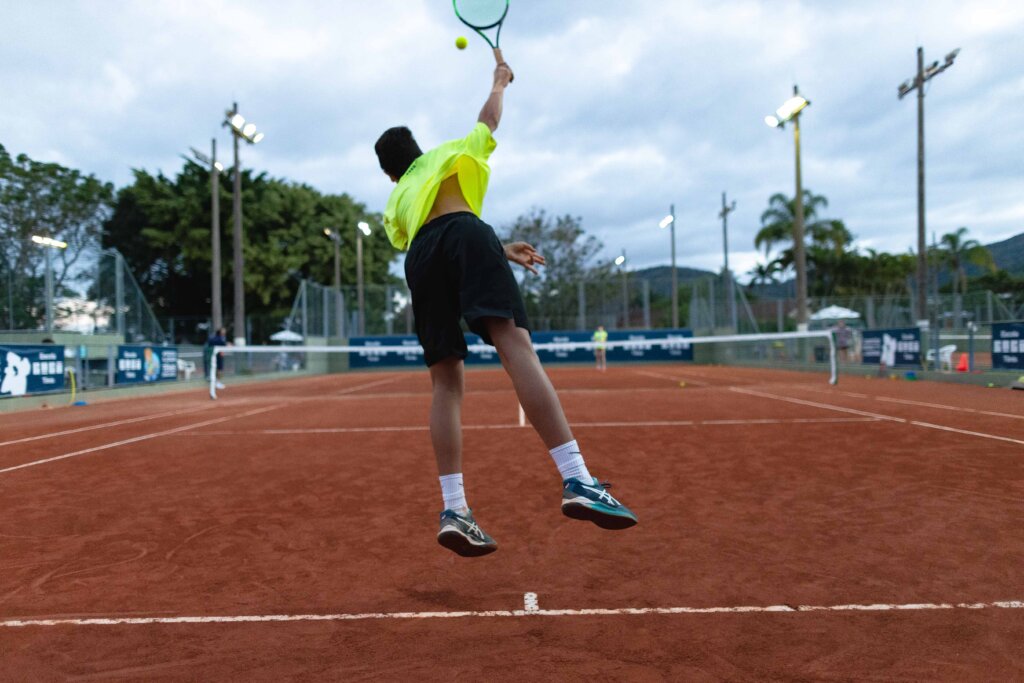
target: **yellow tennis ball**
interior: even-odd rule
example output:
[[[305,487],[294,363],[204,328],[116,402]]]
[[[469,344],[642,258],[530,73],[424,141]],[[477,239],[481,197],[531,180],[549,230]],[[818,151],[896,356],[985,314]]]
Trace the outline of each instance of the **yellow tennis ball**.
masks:
[[[456,47],[461,50],[466,48],[468,44],[468,40],[463,36],[458,36],[455,42]]]

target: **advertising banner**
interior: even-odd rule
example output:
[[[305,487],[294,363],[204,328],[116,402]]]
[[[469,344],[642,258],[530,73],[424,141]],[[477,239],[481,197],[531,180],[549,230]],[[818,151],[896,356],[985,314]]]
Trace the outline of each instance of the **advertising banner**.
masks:
[[[64,346],[38,345],[4,344],[0,346],[0,397],[11,397],[63,390],[65,386]]]
[[[376,336],[354,337],[349,340],[349,346],[366,347],[366,351],[354,352],[350,354],[349,363],[349,368],[392,367],[424,367],[423,355],[419,348],[419,343],[415,335],[404,335],[402,336]],[[411,352],[401,353],[378,351],[379,347],[396,347],[395,346],[409,347]]]
[[[630,340],[639,342],[655,339],[677,339],[679,343],[669,346],[644,345],[627,349],[610,349],[607,354],[608,361],[648,361],[655,360],[678,361],[693,361],[693,345],[685,341],[693,336],[690,330],[674,330],[634,331],[608,331],[608,341]],[[366,347],[366,351],[352,352],[349,361],[349,367],[356,368],[379,367],[415,367],[424,365],[422,353],[408,353],[377,351],[379,347],[405,346],[418,349],[418,341],[415,335],[401,336],[352,337],[349,341],[350,346]],[[589,348],[565,348],[556,350],[538,349],[538,356],[543,363],[588,363],[594,360],[593,350]],[[531,337],[534,344],[572,344],[592,341],[592,332],[534,332]],[[500,365],[500,359],[494,347],[487,347],[487,351],[470,353],[466,360],[467,365]],[[483,345],[483,341],[478,335],[466,332],[464,337],[468,346]]]
[[[1012,323],[992,323],[992,369],[1024,370],[1024,323],[1016,322]]]
[[[117,350],[115,380],[116,384],[146,383],[177,380],[177,347],[161,347],[120,345]]]
[[[921,367],[921,334],[919,328],[897,328],[895,329],[885,329],[865,330],[862,334],[862,363],[872,365],[883,365],[887,367],[906,366]]]

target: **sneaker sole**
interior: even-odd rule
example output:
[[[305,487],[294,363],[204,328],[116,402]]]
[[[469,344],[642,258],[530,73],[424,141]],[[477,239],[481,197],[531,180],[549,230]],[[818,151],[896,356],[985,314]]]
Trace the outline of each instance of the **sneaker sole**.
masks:
[[[437,539],[439,544],[461,556],[466,557],[477,557],[489,554],[497,550],[497,545],[480,545],[474,544],[457,532],[452,531],[439,533]]]
[[[563,515],[578,520],[589,521],[604,529],[611,530],[622,530],[636,525],[637,521],[630,517],[610,514],[579,504],[568,504],[561,507]]]

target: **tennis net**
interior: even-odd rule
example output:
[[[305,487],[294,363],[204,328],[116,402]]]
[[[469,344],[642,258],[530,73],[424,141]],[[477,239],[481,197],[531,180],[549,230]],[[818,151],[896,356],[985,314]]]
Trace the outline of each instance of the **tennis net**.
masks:
[[[587,333],[553,333],[534,336],[534,347],[545,366],[564,364],[593,364],[596,350],[603,346],[609,366],[628,363],[670,363],[808,370],[827,373],[829,382],[837,383],[838,365],[833,334],[823,331],[694,337],[685,332],[644,331],[638,332],[622,331],[602,344],[583,338]],[[213,361],[209,378],[211,399],[217,397],[218,376],[265,375],[291,376],[300,374],[315,375],[378,370],[414,369],[423,368],[423,351],[414,337],[374,337],[353,339],[347,346],[249,346],[215,347],[214,354],[224,357],[223,370]],[[469,366],[500,366],[500,360],[494,347],[482,343],[477,336],[467,335],[469,354],[465,362]]]

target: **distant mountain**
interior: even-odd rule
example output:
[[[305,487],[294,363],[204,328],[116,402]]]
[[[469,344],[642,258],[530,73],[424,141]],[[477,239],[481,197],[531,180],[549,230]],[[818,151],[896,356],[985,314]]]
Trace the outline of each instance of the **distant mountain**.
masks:
[[[649,280],[651,293],[667,297],[671,296],[671,290],[672,270],[671,266],[659,266],[630,272],[630,277]],[[680,266],[677,266],[677,280],[680,285],[714,276],[717,274],[709,271]]]
[[[1006,240],[986,245],[992,254],[997,267],[1016,275],[1024,274],[1024,232]]]

